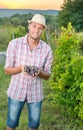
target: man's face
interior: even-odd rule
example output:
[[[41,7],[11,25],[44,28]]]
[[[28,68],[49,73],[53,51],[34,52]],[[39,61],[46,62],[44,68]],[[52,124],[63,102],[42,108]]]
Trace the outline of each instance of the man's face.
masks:
[[[31,23],[30,23],[28,28],[29,30],[29,34],[32,39],[37,40],[39,39],[44,29],[43,25],[33,22]]]

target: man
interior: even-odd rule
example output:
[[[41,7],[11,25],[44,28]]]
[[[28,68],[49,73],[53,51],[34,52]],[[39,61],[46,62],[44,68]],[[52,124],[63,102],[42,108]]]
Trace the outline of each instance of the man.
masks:
[[[44,30],[46,26],[45,22],[45,18],[43,15],[39,14],[35,14],[31,20],[28,20],[29,26],[28,24],[29,33],[24,37],[18,38],[13,40],[9,43],[6,56],[5,71],[6,74],[12,75],[11,80],[9,87],[7,91],[8,99],[8,111],[7,126],[6,130],[16,130],[16,128],[19,124],[19,118],[22,110],[25,103],[26,101],[28,113],[28,124],[29,130],[38,130],[40,123],[40,117],[42,105],[43,95],[42,87],[42,83],[41,81],[42,79],[47,80],[49,79],[51,73],[51,69],[52,59],[53,58],[52,53],[50,46],[40,39],[41,35]],[[35,71],[35,72],[33,71],[34,69]]]

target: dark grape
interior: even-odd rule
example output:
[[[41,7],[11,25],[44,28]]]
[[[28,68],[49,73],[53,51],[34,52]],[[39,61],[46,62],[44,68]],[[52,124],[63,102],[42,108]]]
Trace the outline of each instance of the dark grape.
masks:
[[[37,72],[38,74],[39,68],[36,66],[25,66],[24,69],[24,71],[28,73],[29,74],[34,74],[34,76]]]

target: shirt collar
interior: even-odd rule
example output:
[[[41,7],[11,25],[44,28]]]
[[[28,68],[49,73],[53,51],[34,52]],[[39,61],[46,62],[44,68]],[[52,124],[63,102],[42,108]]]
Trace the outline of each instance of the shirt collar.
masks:
[[[27,38],[28,34],[27,35],[26,34],[24,38],[23,41],[24,39],[23,44],[27,44]]]

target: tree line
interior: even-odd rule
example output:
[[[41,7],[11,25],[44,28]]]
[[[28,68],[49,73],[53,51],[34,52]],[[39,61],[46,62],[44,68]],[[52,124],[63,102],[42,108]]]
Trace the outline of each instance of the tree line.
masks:
[[[63,3],[62,9],[59,13],[58,15],[58,19],[57,17],[59,25],[62,26],[67,27],[68,23],[71,22],[73,26],[76,31],[83,31],[83,0],[64,0],[64,5]]]
[[[14,16],[0,18],[0,25],[12,25],[14,27],[18,27],[20,25],[25,27],[25,28],[27,32],[27,28],[28,20],[30,20],[32,18],[33,14],[29,13],[30,14],[21,14],[23,15],[18,14],[12,15]],[[50,26],[53,31],[54,27],[56,27],[56,16],[52,15],[45,15],[46,19],[47,26]]]

